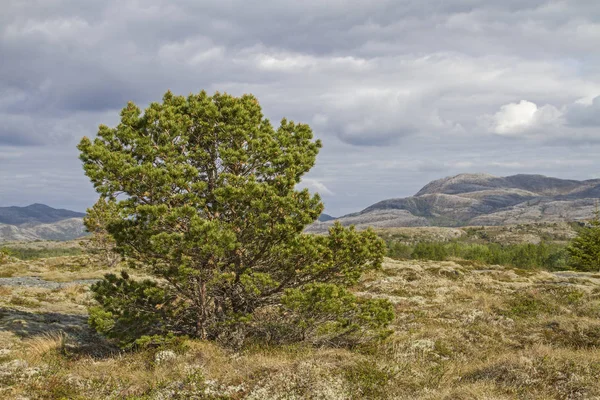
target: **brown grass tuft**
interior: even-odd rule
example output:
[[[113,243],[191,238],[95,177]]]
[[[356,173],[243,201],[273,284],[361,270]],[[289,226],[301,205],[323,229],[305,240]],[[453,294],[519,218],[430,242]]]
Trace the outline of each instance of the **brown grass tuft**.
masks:
[[[67,336],[64,332],[57,331],[55,332],[46,333],[24,340],[23,344],[24,348],[23,355],[27,361],[34,364],[40,362],[49,356],[55,356],[63,354],[66,346]]]

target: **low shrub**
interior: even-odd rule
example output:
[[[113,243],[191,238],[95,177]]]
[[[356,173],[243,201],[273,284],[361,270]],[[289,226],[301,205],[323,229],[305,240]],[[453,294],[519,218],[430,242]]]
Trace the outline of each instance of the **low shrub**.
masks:
[[[512,298],[510,300],[508,304],[508,309],[507,309],[500,313],[511,318],[534,318],[541,314],[550,314],[557,311],[557,306],[553,302],[553,300],[549,300],[545,298],[537,292],[526,292],[528,293],[517,294]]]
[[[394,378],[395,374],[388,368],[379,368],[371,362],[365,361],[361,361],[347,368],[345,372],[345,377],[354,390],[352,391],[357,395],[352,398],[365,398],[374,399],[381,398],[383,399],[388,398],[387,393],[387,388],[390,381]]]
[[[479,262],[490,265],[501,265],[527,269],[540,269],[555,270],[566,269],[568,265],[568,255],[565,246],[545,243],[534,244],[528,243],[502,245],[497,243],[477,244],[456,241],[444,242],[420,242],[413,244],[407,244],[398,242],[388,241],[388,257],[399,259],[416,259],[438,261],[457,259]]]
[[[7,247],[0,249],[0,264],[2,264],[2,258],[10,256],[22,260],[31,260],[44,258],[79,255],[82,254],[82,250],[76,247],[56,248],[44,248],[38,249],[34,248],[14,247]]]

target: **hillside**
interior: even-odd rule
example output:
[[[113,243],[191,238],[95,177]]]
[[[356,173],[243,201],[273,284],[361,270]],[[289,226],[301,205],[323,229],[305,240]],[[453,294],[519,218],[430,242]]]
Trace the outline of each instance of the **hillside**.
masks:
[[[86,234],[82,221],[85,214],[78,212],[62,209],[57,209],[41,204],[34,204],[24,207],[0,207],[0,242],[11,241],[58,240],[69,240],[83,236]]]
[[[580,181],[560,179],[538,175],[517,175],[505,177],[498,177],[486,174],[462,174],[433,181],[423,187],[418,193],[411,197],[387,199],[374,204],[357,213],[347,215],[336,219],[345,225],[355,224],[360,228],[369,226],[382,227],[437,226],[500,225],[528,223],[571,221],[589,219],[600,196],[600,179]],[[325,231],[333,222],[326,221],[313,224],[308,231],[318,232]]]

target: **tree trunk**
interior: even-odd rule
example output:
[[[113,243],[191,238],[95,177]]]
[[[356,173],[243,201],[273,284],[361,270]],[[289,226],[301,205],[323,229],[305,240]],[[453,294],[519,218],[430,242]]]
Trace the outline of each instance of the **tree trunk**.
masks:
[[[204,281],[200,281],[199,285],[200,287],[199,311],[199,315],[197,320],[196,333],[202,340],[206,340],[207,338],[206,326],[207,312],[206,286],[206,284]]]

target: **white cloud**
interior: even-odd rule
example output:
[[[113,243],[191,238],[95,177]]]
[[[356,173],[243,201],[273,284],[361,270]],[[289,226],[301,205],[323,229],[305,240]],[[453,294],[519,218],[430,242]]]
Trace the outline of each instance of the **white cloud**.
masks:
[[[315,57],[301,54],[287,54],[261,54],[257,55],[257,64],[259,68],[269,71],[287,71],[292,72],[316,66],[318,61]]]
[[[541,129],[555,128],[563,124],[563,115],[562,111],[549,104],[539,107],[534,103],[526,100],[522,100],[518,103],[511,103],[501,106],[499,111],[493,115],[487,115],[483,117],[482,122],[487,125],[492,132],[501,135],[512,136],[533,133],[539,133]]]
[[[322,182],[318,179],[312,178],[303,178],[299,185],[300,188],[307,188],[311,191],[319,193],[321,195],[334,195],[334,193]]]
[[[284,51],[274,48],[268,48],[261,45],[243,49],[239,52],[239,56],[238,60],[247,64],[253,65],[260,70],[276,72],[283,72],[290,73],[306,71],[323,73],[334,72],[345,74],[349,72],[360,72],[368,69],[371,63],[366,59],[360,57],[350,56],[320,56],[299,52]]]

